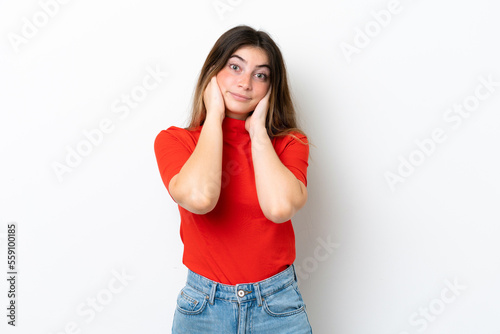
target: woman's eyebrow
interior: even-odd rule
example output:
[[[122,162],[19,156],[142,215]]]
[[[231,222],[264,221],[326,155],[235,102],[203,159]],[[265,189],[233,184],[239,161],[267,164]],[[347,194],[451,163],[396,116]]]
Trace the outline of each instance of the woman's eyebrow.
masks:
[[[230,59],[234,57],[240,59],[242,62],[247,63],[247,61],[240,56],[236,54],[232,55],[229,59]],[[261,64],[263,65],[258,65],[256,66],[257,68],[266,67],[270,70],[271,70],[270,66],[266,64]]]

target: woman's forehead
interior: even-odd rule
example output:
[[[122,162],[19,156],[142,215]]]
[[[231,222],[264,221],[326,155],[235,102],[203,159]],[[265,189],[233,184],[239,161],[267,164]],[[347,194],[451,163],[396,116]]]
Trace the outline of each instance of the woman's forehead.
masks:
[[[242,46],[232,53],[231,58],[235,57],[239,59],[245,63],[252,63],[258,66],[262,66],[266,65],[269,66],[269,58],[266,51],[261,48],[253,46]]]

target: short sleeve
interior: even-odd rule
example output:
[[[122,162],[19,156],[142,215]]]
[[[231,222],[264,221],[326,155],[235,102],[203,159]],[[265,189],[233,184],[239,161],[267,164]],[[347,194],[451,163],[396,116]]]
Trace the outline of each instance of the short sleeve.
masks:
[[[175,175],[179,173],[186,161],[188,160],[192,153],[196,144],[195,140],[189,135],[189,131],[184,129],[172,126],[166,130],[162,130],[157,136],[154,143],[154,149],[159,170],[162,180],[170,195],[170,191],[168,189],[169,182]]]
[[[286,135],[283,140],[283,145],[277,145],[283,147],[281,148],[276,147],[278,155],[282,163],[295,175],[297,179],[303,182],[307,187],[307,172],[309,153],[309,144],[306,136],[299,133],[293,133],[294,137],[290,135]]]

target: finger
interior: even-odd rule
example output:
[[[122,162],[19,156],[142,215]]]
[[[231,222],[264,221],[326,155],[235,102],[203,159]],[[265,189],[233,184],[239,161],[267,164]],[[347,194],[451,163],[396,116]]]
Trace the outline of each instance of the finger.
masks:
[[[265,97],[268,98],[270,97],[272,89],[272,86],[270,86],[267,93]]]
[[[205,89],[205,91],[208,91],[212,85],[213,81],[213,77],[208,83]]]
[[[213,78],[214,85],[217,89],[220,93],[220,86],[218,84],[217,77],[215,74]]]

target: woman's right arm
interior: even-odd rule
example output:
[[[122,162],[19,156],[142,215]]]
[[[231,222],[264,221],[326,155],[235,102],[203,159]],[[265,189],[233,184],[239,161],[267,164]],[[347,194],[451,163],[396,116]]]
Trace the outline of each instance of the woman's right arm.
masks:
[[[187,210],[196,214],[204,214],[211,211],[216,205],[220,196],[221,184],[222,156],[222,124],[225,114],[225,108],[224,101],[216,80],[215,75],[208,85],[204,93],[204,101],[207,113],[199,138],[194,151],[178,173],[169,182],[168,189],[175,202]]]

